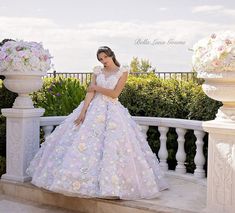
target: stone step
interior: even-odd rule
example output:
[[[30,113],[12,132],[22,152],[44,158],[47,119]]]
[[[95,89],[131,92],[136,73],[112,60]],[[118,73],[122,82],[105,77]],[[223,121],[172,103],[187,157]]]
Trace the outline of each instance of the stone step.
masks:
[[[69,209],[64,209],[47,205],[43,205],[35,202],[29,201],[27,201],[23,199],[12,197],[5,195],[1,195],[0,193],[0,212],[3,213],[78,213],[77,211],[67,210]]]
[[[206,198],[206,189],[205,185],[196,183],[173,177],[167,177],[170,184],[170,189],[162,192],[162,195],[158,198],[149,200],[145,199],[132,201],[118,200],[113,200],[94,198],[85,198],[71,197],[49,191],[35,186],[28,182],[23,183],[3,180],[2,178],[0,181],[0,190],[2,194],[13,197],[35,202],[42,205],[48,205],[62,208],[74,211],[86,213],[128,213],[132,212],[137,213],[199,213],[205,208]]]

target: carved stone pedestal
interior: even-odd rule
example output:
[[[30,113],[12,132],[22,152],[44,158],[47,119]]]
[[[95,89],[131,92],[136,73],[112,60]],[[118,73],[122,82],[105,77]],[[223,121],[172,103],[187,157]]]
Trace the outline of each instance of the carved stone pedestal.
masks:
[[[204,212],[213,213],[235,213],[235,123],[231,122],[224,122],[216,120],[210,121],[204,122],[203,126],[205,131],[209,132],[208,153],[208,160],[207,195],[207,207]]]
[[[40,118],[44,113],[45,109],[40,108],[26,109],[20,109],[8,108],[1,110],[2,114],[7,118],[7,144],[6,163],[7,161],[6,170],[6,174],[2,175],[1,179],[10,180],[24,182],[30,180],[30,177],[26,175],[25,171],[29,164],[32,159],[38,150],[39,149],[40,129],[39,131],[40,125]]]

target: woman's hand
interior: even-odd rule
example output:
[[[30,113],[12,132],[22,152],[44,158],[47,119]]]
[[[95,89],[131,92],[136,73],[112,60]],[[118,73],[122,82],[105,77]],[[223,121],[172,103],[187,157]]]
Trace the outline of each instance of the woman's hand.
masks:
[[[77,126],[81,124],[81,122],[82,124],[85,118],[86,113],[85,112],[81,112],[79,116],[76,120],[74,120],[75,125]]]
[[[92,92],[96,91],[97,87],[95,84],[92,84],[87,88],[87,92]]]

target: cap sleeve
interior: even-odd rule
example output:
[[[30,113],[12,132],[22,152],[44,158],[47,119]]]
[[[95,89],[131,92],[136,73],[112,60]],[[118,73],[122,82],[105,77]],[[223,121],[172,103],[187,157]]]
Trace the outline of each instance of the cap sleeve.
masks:
[[[130,72],[130,67],[127,65],[122,65],[120,69],[121,74],[125,72],[131,73]]]
[[[97,75],[101,73],[101,66],[96,66],[93,68],[93,72],[96,76]]]

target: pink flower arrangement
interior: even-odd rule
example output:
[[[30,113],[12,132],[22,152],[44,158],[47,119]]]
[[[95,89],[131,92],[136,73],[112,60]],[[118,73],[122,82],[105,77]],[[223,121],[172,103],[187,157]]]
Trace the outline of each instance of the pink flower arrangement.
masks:
[[[51,66],[51,60],[52,56],[50,55],[49,51],[44,49],[41,43],[33,42],[28,42],[20,40],[21,41],[9,41],[4,44],[4,45],[0,47],[0,72],[6,71],[9,72],[32,72],[37,71],[46,73],[50,68]]]
[[[193,67],[198,73],[218,72],[231,71],[235,71],[235,33],[233,32],[228,31],[216,34],[215,33],[208,37],[204,38],[196,43],[193,47],[194,54],[192,59]]]

